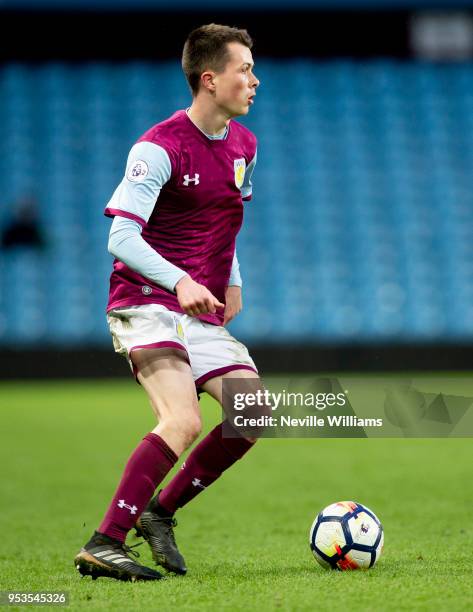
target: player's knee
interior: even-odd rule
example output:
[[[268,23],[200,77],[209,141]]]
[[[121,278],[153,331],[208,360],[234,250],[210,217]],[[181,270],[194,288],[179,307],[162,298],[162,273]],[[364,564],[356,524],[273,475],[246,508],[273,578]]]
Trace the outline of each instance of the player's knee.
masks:
[[[199,436],[202,430],[202,423],[200,415],[196,414],[187,420],[182,428],[184,440],[186,447],[190,446]]]
[[[201,432],[202,428],[202,422],[199,414],[191,413],[193,414],[187,414],[181,418],[174,417],[166,419],[161,423],[168,434],[169,434],[174,438],[179,440],[181,445],[184,449],[189,447],[197,439]]]
[[[183,427],[182,422],[179,427],[176,425],[178,427],[178,431],[176,431],[176,435],[180,440],[181,445],[184,450],[188,448],[193,444],[200,434],[201,430],[201,424],[197,422],[193,422],[191,423],[186,423]]]

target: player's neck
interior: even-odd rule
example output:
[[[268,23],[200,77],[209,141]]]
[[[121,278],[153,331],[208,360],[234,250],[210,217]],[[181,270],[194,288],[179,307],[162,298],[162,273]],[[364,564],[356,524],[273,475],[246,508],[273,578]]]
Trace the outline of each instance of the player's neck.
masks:
[[[223,134],[230,121],[229,117],[217,109],[213,108],[205,108],[195,100],[187,112],[187,113],[192,122],[203,132],[211,136],[218,136]]]

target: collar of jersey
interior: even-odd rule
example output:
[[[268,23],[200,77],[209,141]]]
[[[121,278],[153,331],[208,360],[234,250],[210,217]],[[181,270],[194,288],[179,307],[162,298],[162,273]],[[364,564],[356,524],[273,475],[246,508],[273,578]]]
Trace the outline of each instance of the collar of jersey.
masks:
[[[186,108],[183,112],[187,119],[198,132],[200,134],[204,137],[206,142],[211,143],[216,143],[226,141],[228,137],[230,130],[230,123],[226,128],[225,133],[220,137],[214,137],[207,134],[196,125],[189,117]]]

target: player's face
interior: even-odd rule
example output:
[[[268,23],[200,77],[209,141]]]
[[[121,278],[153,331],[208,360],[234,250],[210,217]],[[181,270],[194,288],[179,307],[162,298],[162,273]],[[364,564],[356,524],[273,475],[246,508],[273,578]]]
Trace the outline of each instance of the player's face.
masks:
[[[224,71],[216,74],[214,78],[215,88],[215,100],[218,106],[227,113],[229,117],[244,115],[248,113],[249,107],[253,104],[253,100],[259,81],[253,72],[254,63],[250,49],[239,43],[234,42],[228,44],[229,60],[226,65]]]

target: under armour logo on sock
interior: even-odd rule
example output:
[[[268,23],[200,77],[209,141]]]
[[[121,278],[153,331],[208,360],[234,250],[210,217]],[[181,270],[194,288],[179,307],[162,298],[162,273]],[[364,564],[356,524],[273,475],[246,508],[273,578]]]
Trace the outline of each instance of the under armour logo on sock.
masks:
[[[200,179],[199,181],[200,175],[197,173],[195,173],[194,178],[190,178],[189,174],[184,175],[183,180],[183,185],[186,186],[190,186],[188,185],[192,182],[195,184],[193,185],[198,185],[200,181]]]
[[[125,508],[129,510],[132,515],[136,514],[138,509],[135,505],[131,506],[125,503],[125,500],[121,499],[122,500],[119,500],[117,504],[119,508]]]
[[[192,484],[194,487],[198,487],[202,489],[203,489],[207,488],[201,483],[200,479],[195,478],[192,480]]]

